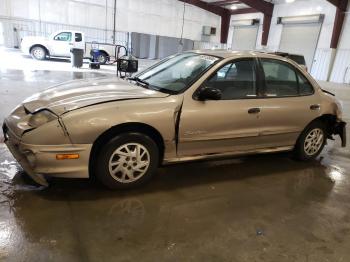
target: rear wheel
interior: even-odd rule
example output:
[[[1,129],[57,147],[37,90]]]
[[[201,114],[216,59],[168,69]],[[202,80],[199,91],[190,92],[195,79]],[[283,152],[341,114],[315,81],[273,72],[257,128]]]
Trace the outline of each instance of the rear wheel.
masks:
[[[30,53],[31,53],[32,58],[36,59],[37,60],[45,60],[47,55],[47,54],[46,50],[42,47],[38,46],[36,46],[32,48]]]
[[[101,52],[97,57],[97,62],[99,62],[101,64],[106,64],[108,60],[108,58],[107,54]]]
[[[114,189],[130,188],[138,186],[149,180],[153,175],[158,167],[159,159],[159,153],[157,145],[152,139],[145,135],[140,133],[125,133],[115,137],[106,143],[102,148],[98,155],[97,160],[96,177],[107,187]]]
[[[300,136],[297,142],[295,149],[295,153],[297,158],[301,160],[308,160],[316,158],[321,152],[326,142],[327,135],[326,134],[326,129],[324,125],[321,121],[315,121],[305,128],[305,129]]]

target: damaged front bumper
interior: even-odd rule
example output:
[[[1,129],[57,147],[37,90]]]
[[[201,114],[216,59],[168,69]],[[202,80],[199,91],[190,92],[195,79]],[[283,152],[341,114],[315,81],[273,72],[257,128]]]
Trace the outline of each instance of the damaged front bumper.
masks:
[[[23,143],[20,137],[16,136],[4,123],[3,130],[5,141],[5,143],[14,157],[18,162],[26,173],[37,183],[44,186],[48,186],[48,183],[45,177],[46,175],[58,177],[79,178],[89,178],[88,170],[91,147],[89,144],[83,145],[79,144],[79,145],[66,144],[60,145],[35,145]],[[72,154],[70,153],[79,154],[79,159],[57,160],[57,154]]]
[[[31,166],[31,165],[28,160],[25,156],[25,154],[21,153],[20,149],[19,148],[20,141],[15,135],[11,133],[5,124],[4,123],[3,130],[4,137],[4,141],[6,145],[14,157],[18,162],[25,172],[37,183],[44,186],[48,186],[48,183],[44,176],[40,174],[36,174]]]
[[[346,122],[341,121],[336,123],[334,129],[334,133],[335,135],[339,135],[341,139],[342,144],[341,142],[342,147],[346,147],[347,140],[346,129]]]

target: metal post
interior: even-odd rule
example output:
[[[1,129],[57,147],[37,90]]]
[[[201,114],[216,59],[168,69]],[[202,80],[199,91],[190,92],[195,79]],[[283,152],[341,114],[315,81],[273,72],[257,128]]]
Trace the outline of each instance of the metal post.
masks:
[[[116,42],[116,14],[117,4],[117,0],[114,0],[114,10],[113,25],[113,44],[117,43]]]

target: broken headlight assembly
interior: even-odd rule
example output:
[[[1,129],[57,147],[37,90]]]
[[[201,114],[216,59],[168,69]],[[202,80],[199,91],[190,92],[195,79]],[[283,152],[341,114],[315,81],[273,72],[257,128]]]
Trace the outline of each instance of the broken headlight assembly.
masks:
[[[49,111],[47,110],[43,110],[35,113],[31,116],[28,122],[29,126],[36,128],[44,124],[57,119],[57,116]]]

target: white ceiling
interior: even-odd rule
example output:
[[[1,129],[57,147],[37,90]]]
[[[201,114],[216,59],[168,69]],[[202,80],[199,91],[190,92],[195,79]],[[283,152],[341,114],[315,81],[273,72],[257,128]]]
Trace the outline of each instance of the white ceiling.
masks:
[[[248,8],[250,7],[242,3],[232,4],[233,3],[229,3],[226,5],[219,5],[222,7],[229,9],[231,9],[232,6],[235,6],[236,8],[237,9]],[[210,3],[221,2],[223,1],[221,0],[202,0],[202,1]],[[232,1],[229,2],[236,2],[234,1],[236,0],[232,0]],[[237,2],[239,2],[239,1],[235,1]],[[228,1],[230,0],[226,0]]]

